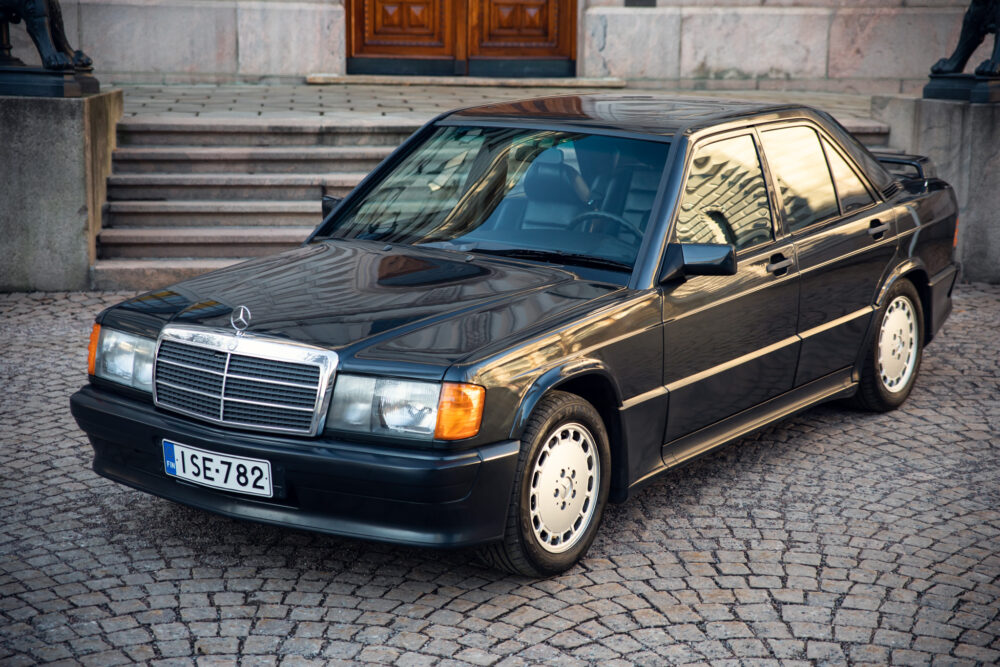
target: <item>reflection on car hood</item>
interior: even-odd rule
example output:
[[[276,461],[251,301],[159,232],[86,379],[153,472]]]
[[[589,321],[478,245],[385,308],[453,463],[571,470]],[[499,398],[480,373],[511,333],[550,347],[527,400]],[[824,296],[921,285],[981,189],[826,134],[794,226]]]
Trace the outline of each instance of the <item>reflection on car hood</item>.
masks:
[[[568,313],[621,288],[615,285],[585,281],[566,269],[481,256],[467,257],[457,253],[427,248],[393,247],[363,241],[328,241],[241,264],[139,296],[105,313],[105,324],[132,319],[164,323],[171,322],[229,329],[232,310],[242,304],[252,312],[248,333],[281,337],[338,350],[345,361],[352,357],[449,365],[494,341],[537,329],[540,322]]]

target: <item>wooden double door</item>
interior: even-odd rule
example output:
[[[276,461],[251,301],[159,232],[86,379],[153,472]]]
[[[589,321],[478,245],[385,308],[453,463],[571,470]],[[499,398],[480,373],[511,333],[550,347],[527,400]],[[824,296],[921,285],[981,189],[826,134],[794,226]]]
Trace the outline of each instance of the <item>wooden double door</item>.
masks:
[[[574,76],[575,70],[576,0],[348,0],[347,73],[364,74],[457,75],[514,77],[519,76]]]

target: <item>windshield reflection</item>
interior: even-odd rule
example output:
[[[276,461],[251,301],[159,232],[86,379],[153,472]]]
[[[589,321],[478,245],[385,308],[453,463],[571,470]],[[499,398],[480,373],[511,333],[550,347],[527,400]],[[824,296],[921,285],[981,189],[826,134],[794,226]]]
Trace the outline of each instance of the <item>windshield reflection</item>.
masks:
[[[398,244],[417,244],[474,253],[480,252],[548,262],[599,266],[630,271],[634,263],[666,161],[668,143],[550,130],[440,126],[362,197],[332,219],[322,238],[366,239]]]

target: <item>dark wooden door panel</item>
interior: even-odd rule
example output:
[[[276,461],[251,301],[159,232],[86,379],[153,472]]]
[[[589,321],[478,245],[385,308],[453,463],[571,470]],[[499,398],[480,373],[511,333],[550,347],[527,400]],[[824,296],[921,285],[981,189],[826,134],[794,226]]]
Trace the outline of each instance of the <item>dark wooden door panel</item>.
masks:
[[[525,57],[546,58],[571,58],[575,23],[572,0],[471,0],[470,15],[470,57],[488,57],[511,58]]]
[[[455,5],[459,0],[351,0],[352,43],[349,48],[349,57],[377,56],[454,58],[456,54],[456,38],[459,31],[456,26]]]
[[[349,25],[348,59],[451,60],[456,62],[455,72],[466,71],[462,64],[468,60],[518,62],[564,61],[572,64],[575,46],[575,0],[350,0],[347,4]]]

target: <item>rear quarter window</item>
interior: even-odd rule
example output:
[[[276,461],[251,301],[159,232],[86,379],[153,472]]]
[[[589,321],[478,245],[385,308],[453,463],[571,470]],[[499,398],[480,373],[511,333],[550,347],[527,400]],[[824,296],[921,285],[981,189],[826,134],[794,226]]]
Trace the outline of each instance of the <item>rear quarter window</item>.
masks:
[[[823,140],[823,146],[826,153],[843,214],[847,214],[871,205],[874,201],[863,182],[847,162],[827,141]]]

